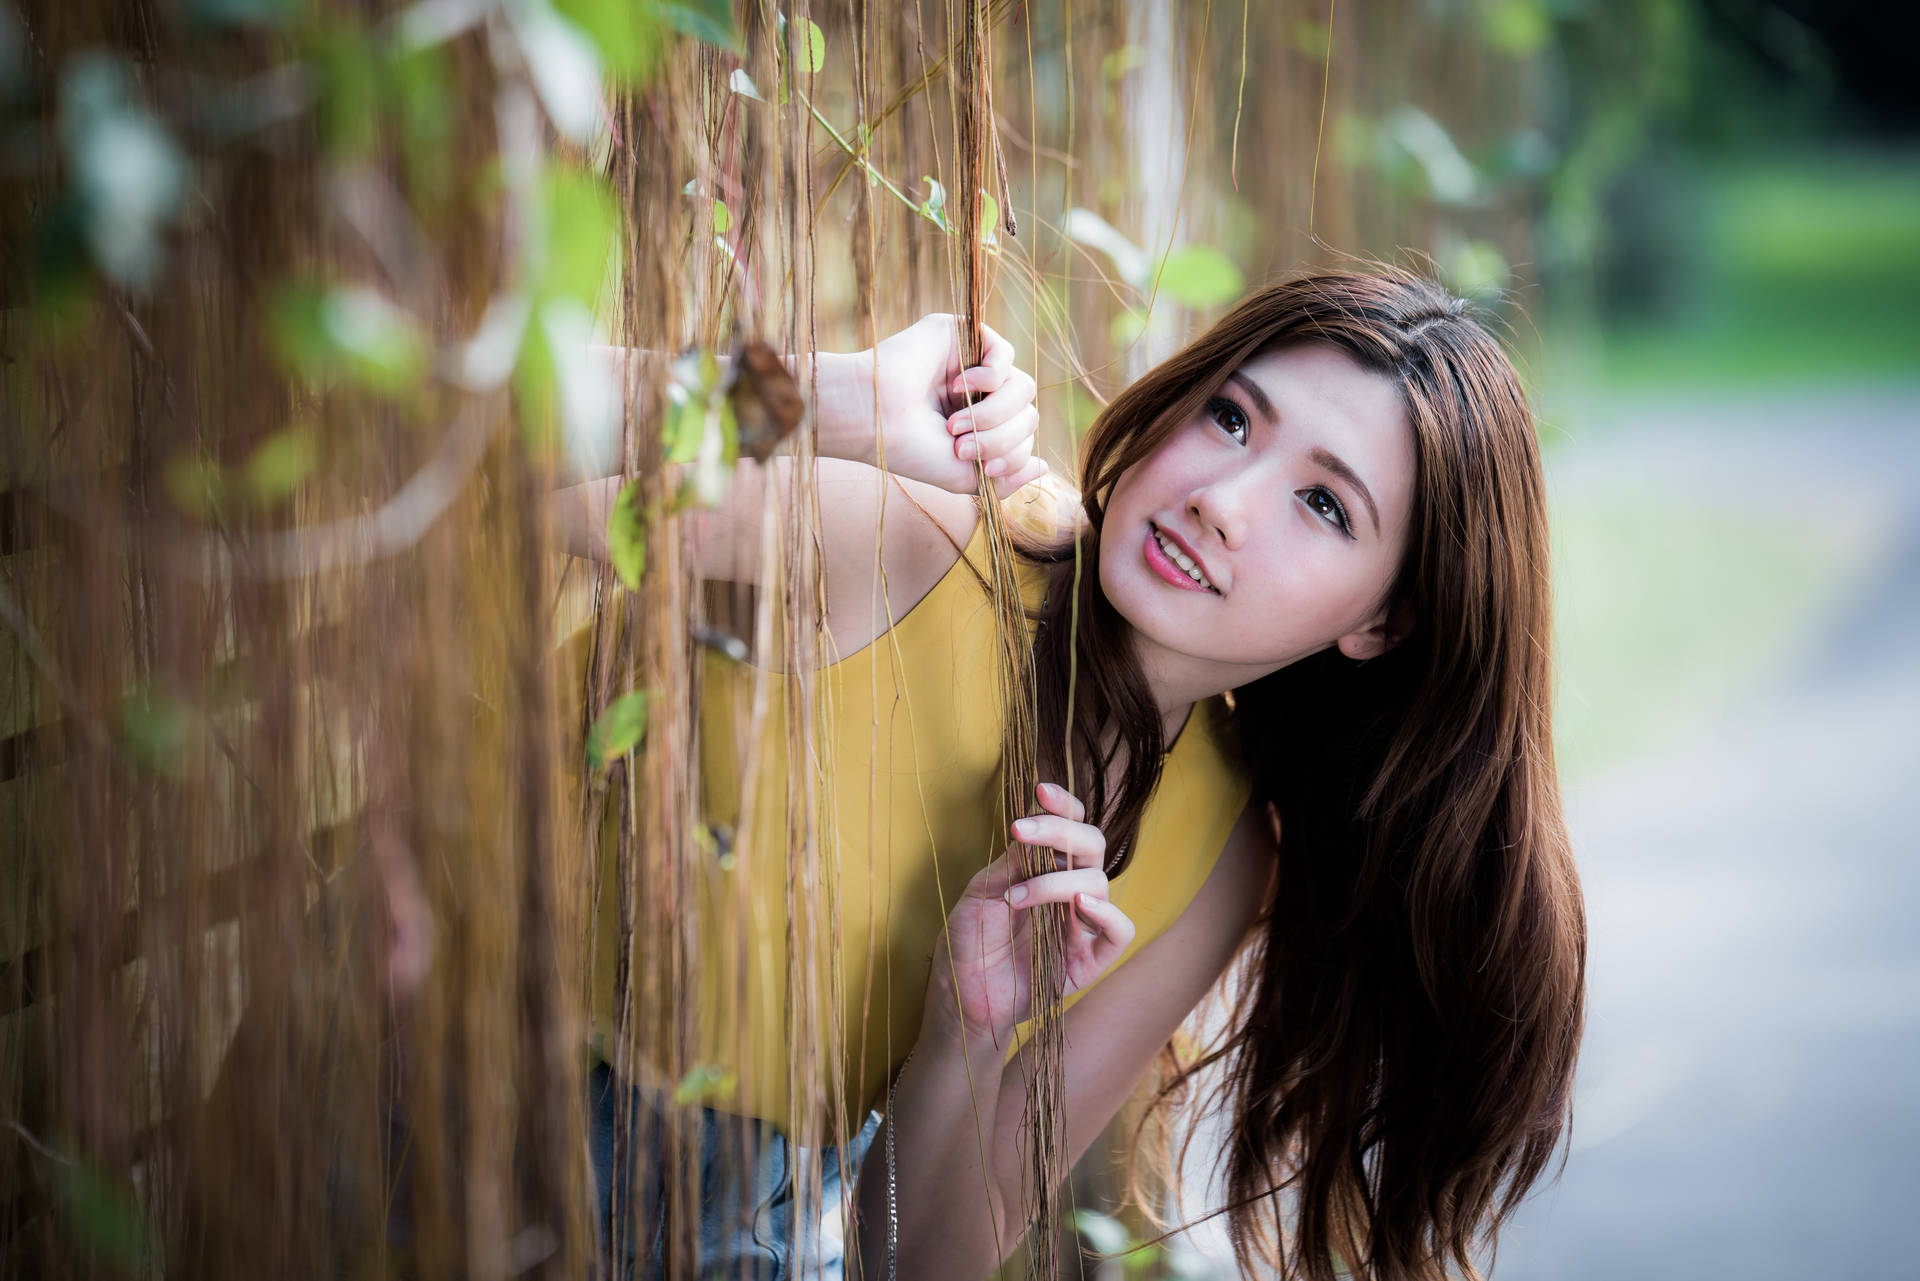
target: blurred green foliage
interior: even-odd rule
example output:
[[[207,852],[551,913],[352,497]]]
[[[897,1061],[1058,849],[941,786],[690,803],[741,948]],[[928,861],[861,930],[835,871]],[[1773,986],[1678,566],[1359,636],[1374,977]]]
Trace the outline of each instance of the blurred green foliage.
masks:
[[[1611,314],[1601,337],[1603,378],[1621,385],[1722,384],[1738,387],[1846,379],[1912,378],[1920,372],[1920,168],[1894,154],[1859,153],[1729,161],[1694,175],[1694,197],[1669,213],[1680,225],[1653,227],[1647,234],[1672,237],[1683,260],[1669,267],[1678,277],[1652,306]]]

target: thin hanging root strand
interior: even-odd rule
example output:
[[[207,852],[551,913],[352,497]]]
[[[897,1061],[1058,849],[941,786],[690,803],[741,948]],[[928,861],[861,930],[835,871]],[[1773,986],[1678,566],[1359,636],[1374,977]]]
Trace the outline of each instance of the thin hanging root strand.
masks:
[[[1057,1278],[1059,1261],[1054,1247],[1063,1216],[1059,1199],[1067,1171],[1064,1126],[1064,1023],[1060,998],[1065,970],[1064,907],[1050,904],[1036,910],[1030,924],[1030,970],[1033,1005],[1031,1034],[1022,1051],[1027,1067],[1027,1096],[1021,1131],[1030,1143],[1026,1186],[1022,1190],[1023,1220],[1031,1224],[1034,1247],[1027,1251],[1028,1278]],[[964,6],[958,125],[963,184],[959,230],[964,247],[965,364],[981,364],[984,344],[980,318],[989,292],[984,251],[986,194],[991,184],[1005,195],[991,105],[991,54],[986,0],[969,0]],[[994,484],[978,462],[982,512],[991,558],[991,592],[1001,644],[999,670],[1007,724],[1003,750],[1004,808],[1009,816],[1025,815],[1032,807],[1036,784],[1036,720],[1031,647],[1012,546]],[[1023,879],[1054,869],[1050,853],[1016,844],[1014,858]]]

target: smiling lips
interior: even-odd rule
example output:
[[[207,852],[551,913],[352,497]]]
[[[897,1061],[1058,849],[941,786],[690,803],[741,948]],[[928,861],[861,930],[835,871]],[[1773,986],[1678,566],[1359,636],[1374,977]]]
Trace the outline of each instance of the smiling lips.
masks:
[[[1206,576],[1198,564],[1173,537],[1165,533],[1150,522],[1147,536],[1143,545],[1143,554],[1148,565],[1159,575],[1173,585],[1189,590],[1218,594],[1218,590]]]

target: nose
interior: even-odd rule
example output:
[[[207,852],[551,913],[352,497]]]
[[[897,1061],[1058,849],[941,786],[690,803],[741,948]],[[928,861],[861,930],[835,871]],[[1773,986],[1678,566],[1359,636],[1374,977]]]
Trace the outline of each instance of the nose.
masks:
[[[1191,490],[1186,505],[1187,514],[1199,524],[1203,532],[1216,535],[1228,549],[1236,549],[1246,540],[1254,514],[1254,505],[1259,502],[1260,483],[1256,468],[1246,468],[1220,476]]]

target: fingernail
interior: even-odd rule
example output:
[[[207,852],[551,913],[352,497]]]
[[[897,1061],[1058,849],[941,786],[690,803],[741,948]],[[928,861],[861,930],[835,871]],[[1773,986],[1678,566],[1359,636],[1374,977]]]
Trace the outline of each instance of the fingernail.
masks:
[[[1059,791],[1058,785],[1046,782],[1038,784],[1038,791],[1044,794],[1049,795]]]
[[[977,439],[968,437],[959,442],[957,449],[959,456],[964,459],[974,459],[979,455],[980,449]]]
[[[1012,826],[1015,835],[1024,840],[1033,833],[1034,825],[1030,819],[1022,819],[1014,822]]]
[[[1028,897],[1028,888],[1023,885],[1016,885],[1008,890],[1005,896],[1007,901],[1011,904],[1017,904],[1022,902]]]
[[[1006,469],[1006,459],[996,459],[988,462],[983,469],[987,476],[1000,476]]]

